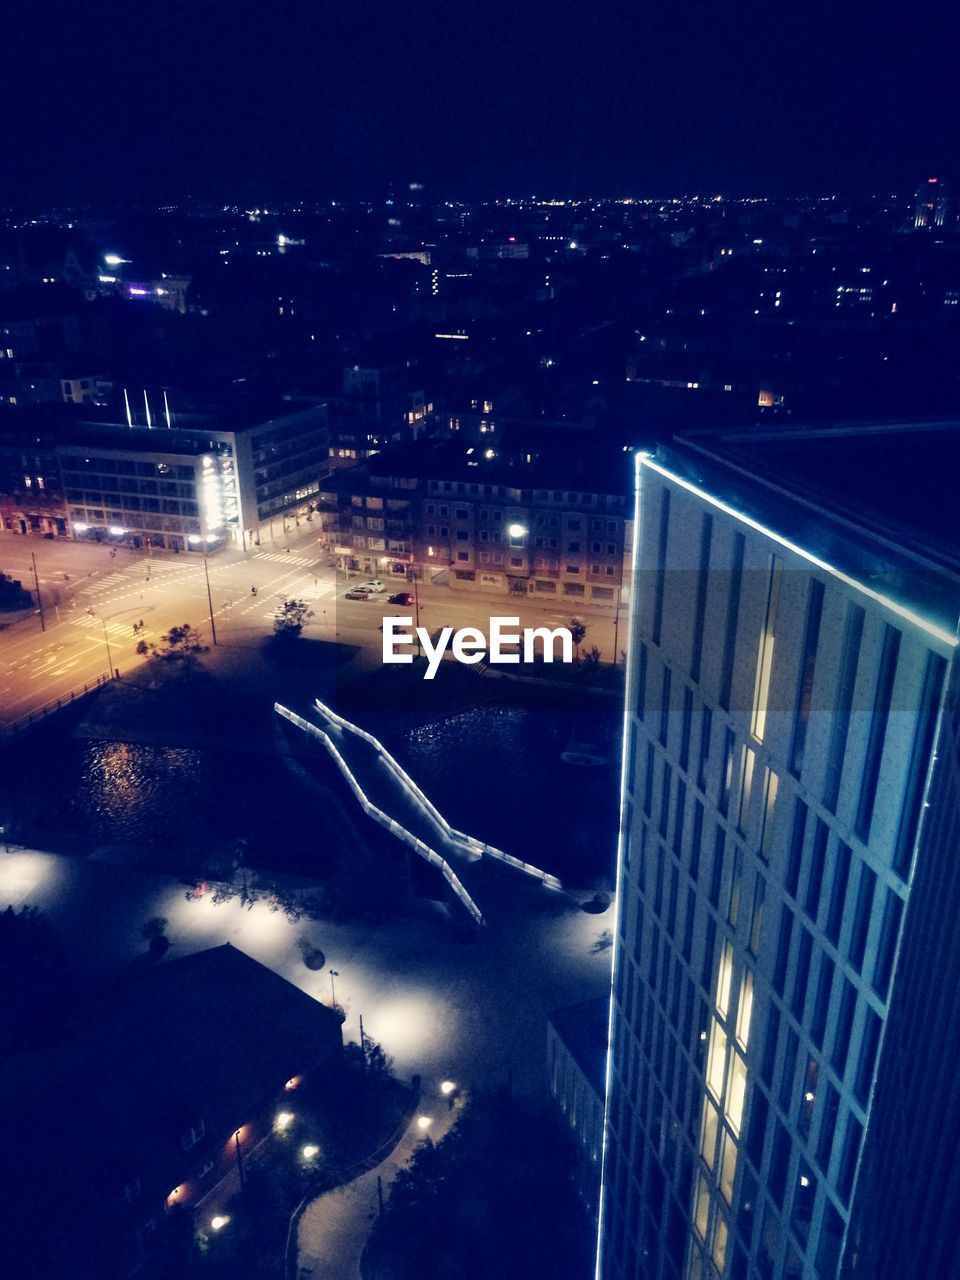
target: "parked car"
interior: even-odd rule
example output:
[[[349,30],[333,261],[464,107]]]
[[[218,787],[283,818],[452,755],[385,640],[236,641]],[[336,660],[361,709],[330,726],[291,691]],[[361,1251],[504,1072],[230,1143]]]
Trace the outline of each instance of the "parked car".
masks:
[[[347,591],[344,598],[348,600],[359,600],[368,601],[371,597],[373,593],[369,590],[362,587],[358,587]]]
[[[383,593],[386,589],[381,581],[377,579],[373,579],[359,584],[358,589],[367,591],[376,594]]]
[[[411,606],[414,602],[414,593],[403,591],[390,596],[389,603],[404,606]]]

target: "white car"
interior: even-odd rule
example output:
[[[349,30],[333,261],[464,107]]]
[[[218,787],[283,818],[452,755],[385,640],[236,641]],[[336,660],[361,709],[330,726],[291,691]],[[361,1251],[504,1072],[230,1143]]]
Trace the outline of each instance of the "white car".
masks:
[[[386,588],[380,580],[369,580],[358,585],[356,589],[376,594],[385,592]]]

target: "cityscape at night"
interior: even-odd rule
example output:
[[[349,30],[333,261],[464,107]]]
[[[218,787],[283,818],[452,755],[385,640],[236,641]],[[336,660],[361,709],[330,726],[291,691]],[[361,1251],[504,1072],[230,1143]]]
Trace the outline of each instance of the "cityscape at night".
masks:
[[[960,1277],[960,1089],[960,518],[960,136],[954,31],[945,12],[687,7],[648,13],[626,4],[323,3],[119,6],[38,5],[9,15],[0,180],[0,1272],[8,1280],[943,1280]]]

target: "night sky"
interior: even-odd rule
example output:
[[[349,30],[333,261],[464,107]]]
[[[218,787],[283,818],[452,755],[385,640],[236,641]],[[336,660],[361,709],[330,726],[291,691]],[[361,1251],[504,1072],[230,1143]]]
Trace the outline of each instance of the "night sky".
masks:
[[[897,6],[860,0],[629,3],[556,0],[269,0],[123,0],[13,0],[4,15],[0,156],[0,205],[66,202],[376,198],[417,178],[430,196],[493,197],[504,194],[792,194],[909,188],[930,174],[953,178],[960,135],[956,74],[958,47],[955,6],[926,0]]]

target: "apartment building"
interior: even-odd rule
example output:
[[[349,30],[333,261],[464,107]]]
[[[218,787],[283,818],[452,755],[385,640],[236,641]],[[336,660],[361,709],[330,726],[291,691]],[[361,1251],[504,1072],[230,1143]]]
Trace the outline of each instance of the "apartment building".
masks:
[[[597,1275],[604,1280],[822,1280],[959,1274],[956,1234],[949,1226],[958,1183],[943,1124],[958,1119],[953,1067],[960,1041],[957,989],[957,712],[944,713],[960,612],[960,567],[947,504],[937,505],[937,460],[957,439],[956,424],[949,432],[902,428],[901,451],[865,431],[737,439],[637,456],[636,579],[627,683],[618,893]]]
[[[629,504],[623,481],[628,472],[624,455],[571,458],[506,447],[484,449],[454,441],[424,441],[417,445],[390,450],[326,481],[319,504],[342,571],[405,577],[415,571],[428,580],[441,579],[453,590],[505,595],[520,594],[576,605],[616,610],[623,581],[625,551],[630,538]]]

